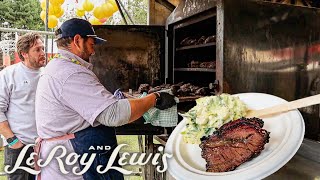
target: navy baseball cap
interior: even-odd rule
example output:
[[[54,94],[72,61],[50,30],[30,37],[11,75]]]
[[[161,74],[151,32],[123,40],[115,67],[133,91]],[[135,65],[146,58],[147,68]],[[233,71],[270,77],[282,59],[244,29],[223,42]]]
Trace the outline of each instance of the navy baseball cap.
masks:
[[[105,42],[106,42],[106,40],[98,37],[99,36],[95,35],[95,32],[91,24],[87,21],[83,19],[76,18],[72,18],[64,22],[57,31],[58,32],[56,35],[57,40],[59,40],[61,38],[69,37],[73,37],[78,34],[83,37],[91,37],[95,39],[95,43],[98,44]]]

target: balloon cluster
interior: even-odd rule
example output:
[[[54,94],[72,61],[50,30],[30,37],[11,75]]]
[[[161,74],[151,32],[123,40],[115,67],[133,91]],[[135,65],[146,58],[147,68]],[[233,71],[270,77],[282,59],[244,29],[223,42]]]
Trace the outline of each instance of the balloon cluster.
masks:
[[[57,26],[58,24],[58,18],[60,18],[64,13],[64,9],[61,7],[65,0],[49,0],[50,5],[49,3],[48,14],[48,28],[53,28]],[[45,21],[46,13],[46,0],[42,0],[41,2],[41,6],[42,10],[40,14],[41,19],[44,21]]]
[[[91,10],[93,15],[89,20],[89,22],[93,25],[100,25],[107,21],[107,19],[111,16],[117,11],[118,11],[118,8],[116,3],[115,0],[108,0],[99,6],[94,7],[94,4],[88,0],[84,0],[84,1],[81,7],[77,8],[75,14],[79,17],[81,17],[85,15],[85,12],[91,12]]]

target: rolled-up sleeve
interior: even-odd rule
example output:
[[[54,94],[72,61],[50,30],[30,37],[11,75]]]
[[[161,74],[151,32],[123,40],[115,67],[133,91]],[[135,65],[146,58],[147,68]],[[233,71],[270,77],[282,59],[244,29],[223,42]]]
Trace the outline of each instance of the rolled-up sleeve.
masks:
[[[6,121],[7,119],[6,115],[4,114],[7,112],[10,99],[10,91],[8,87],[7,81],[5,75],[5,70],[2,70],[2,72],[0,72],[0,122]]]
[[[118,102],[113,104],[108,107],[98,116],[96,120],[102,124],[108,126],[120,126],[128,123],[131,115],[131,109],[129,101],[126,99],[120,99]]]
[[[99,82],[95,75],[88,72],[77,72],[70,75],[64,83],[63,88],[61,94],[61,100],[64,101],[67,106],[72,109],[78,113],[87,121],[92,125],[99,114],[105,109],[109,106],[117,101],[113,94],[106,90],[104,86]]]

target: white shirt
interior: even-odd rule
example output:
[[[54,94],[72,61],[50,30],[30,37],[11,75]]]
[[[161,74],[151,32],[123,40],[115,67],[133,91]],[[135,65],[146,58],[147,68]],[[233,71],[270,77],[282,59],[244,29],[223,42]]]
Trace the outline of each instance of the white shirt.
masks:
[[[40,76],[41,70],[34,70],[27,67],[21,62],[7,67],[0,72],[0,122],[7,120],[13,133],[15,134],[22,143],[27,144],[34,143],[36,137],[38,136],[36,131],[35,112],[35,96],[37,84]]]
[[[95,121],[96,118],[101,112],[114,103],[118,101],[110,92],[105,89],[96,76],[91,70],[92,65],[79,57],[67,51],[61,50],[57,52],[64,57],[52,59],[45,68],[43,73],[39,80],[36,97],[36,120],[38,133],[41,138],[46,139],[77,132],[91,126],[99,125],[100,123]],[[82,176],[77,176],[70,172],[72,167],[75,167],[75,165],[67,167],[70,173],[65,175],[60,172],[57,162],[54,160],[49,165],[41,169],[41,175],[42,179],[82,179]],[[69,140],[63,140],[61,141],[45,141],[41,147],[41,158],[46,159],[52,149],[53,148],[59,145],[66,147],[68,152],[74,152],[73,148]],[[81,65],[72,62],[73,59],[81,63]]]

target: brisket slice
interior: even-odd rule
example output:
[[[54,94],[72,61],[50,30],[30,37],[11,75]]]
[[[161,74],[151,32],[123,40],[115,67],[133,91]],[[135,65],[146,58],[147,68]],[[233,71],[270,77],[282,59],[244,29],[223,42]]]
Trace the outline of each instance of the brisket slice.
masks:
[[[221,172],[232,171],[243,163],[250,160],[255,157],[259,155],[262,150],[264,149],[264,145],[269,142],[269,133],[264,129],[262,129],[263,125],[263,120],[256,118],[243,118],[230,122],[224,125],[208,137],[203,138],[200,147],[202,150],[201,156],[207,161],[206,168],[207,172]]]

